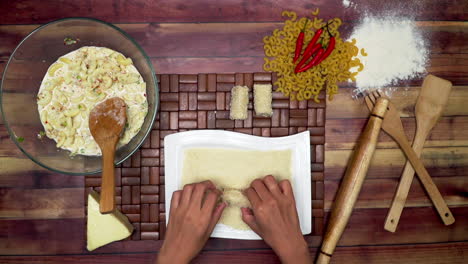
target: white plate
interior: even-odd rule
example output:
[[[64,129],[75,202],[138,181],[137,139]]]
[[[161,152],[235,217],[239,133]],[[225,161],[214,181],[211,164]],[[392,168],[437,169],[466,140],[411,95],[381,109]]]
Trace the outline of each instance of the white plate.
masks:
[[[222,148],[265,151],[272,150],[285,150],[290,149],[292,152],[292,169],[293,187],[300,223],[301,230],[303,234],[307,234],[311,233],[312,224],[311,205],[310,140],[310,133],[307,131],[294,135],[283,137],[272,138],[253,136],[234,132],[218,130],[193,130],[195,131],[182,132],[166,136],[164,141],[165,155],[165,189],[166,197],[165,201],[166,217],[166,226],[168,221],[171,200],[173,192],[182,188],[182,172],[184,156],[184,150],[192,148]],[[211,236],[214,237],[240,239],[262,239],[251,230],[238,230],[222,224],[217,224]]]

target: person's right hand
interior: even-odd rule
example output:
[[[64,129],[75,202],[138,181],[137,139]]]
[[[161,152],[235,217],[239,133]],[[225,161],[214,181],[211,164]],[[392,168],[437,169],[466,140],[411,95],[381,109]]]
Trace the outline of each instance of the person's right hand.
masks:
[[[283,263],[312,263],[307,244],[301,232],[292,188],[290,182],[287,180],[282,181],[278,184],[274,177],[270,175],[262,179],[257,179],[252,182],[250,187],[245,190],[245,193],[252,205],[252,210],[249,208],[241,208],[243,221],[256,233],[263,238],[266,243],[270,245]]]

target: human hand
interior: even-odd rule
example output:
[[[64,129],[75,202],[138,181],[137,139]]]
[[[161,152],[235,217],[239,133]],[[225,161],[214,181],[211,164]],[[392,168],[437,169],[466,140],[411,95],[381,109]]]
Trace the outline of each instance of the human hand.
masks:
[[[307,244],[303,237],[301,231],[292,188],[290,182],[287,180],[282,181],[278,184],[274,177],[270,175],[262,179],[257,179],[252,182],[250,187],[245,190],[245,194],[252,204],[252,210],[248,208],[241,208],[243,221],[256,233],[263,238],[266,243],[272,247],[283,263],[312,263]]]
[[[199,183],[185,185],[183,189],[173,193],[167,230],[165,239],[156,263],[162,264],[167,263],[187,263],[196,256],[203,247],[208,239],[226,206],[224,202],[217,206],[217,201],[221,193],[210,180]]]

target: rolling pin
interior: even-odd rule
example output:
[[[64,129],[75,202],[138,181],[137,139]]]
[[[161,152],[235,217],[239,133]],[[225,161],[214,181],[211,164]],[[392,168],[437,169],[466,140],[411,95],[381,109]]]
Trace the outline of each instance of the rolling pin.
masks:
[[[344,177],[337,193],[333,207],[316,264],[324,264],[329,263],[336,246],[347,224],[367,173],[369,165],[376,147],[377,141],[381,128],[383,118],[387,110],[388,100],[384,98],[379,98],[374,107],[364,131],[361,135],[347,169]]]

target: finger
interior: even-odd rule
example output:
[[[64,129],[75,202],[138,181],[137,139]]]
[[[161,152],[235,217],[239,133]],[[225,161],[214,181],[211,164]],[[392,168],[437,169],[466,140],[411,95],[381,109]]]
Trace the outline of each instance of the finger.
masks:
[[[183,207],[187,207],[189,206],[193,191],[194,187],[194,185],[192,184],[188,184],[183,187],[181,199],[180,206]]]
[[[294,216],[295,223],[299,223],[298,216],[293,190],[291,185],[289,181],[288,180],[284,180],[279,183],[280,188],[287,198],[282,200],[282,205],[287,207],[286,211],[289,216]]]
[[[171,209],[175,209],[179,206],[181,195],[181,191],[179,190],[180,191],[175,191],[172,196],[171,201]]]
[[[208,189],[216,189],[216,188],[215,184],[211,181],[209,180],[207,180],[200,183],[204,184],[207,188]]]
[[[269,175],[265,177],[263,181],[265,185],[268,189],[275,197],[279,197],[281,195],[281,191],[279,186],[276,180],[272,175]]]
[[[261,236],[259,228],[254,215],[251,209],[249,208],[241,208],[242,218],[243,221],[256,233],[260,236]]]
[[[201,207],[203,212],[207,214],[212,214],[213,211],[215,207],[217,201],[220,195],[220,191],[218,190],[208,190],[206,193],[204,202],[203,203],[202,207]]]
[[[218,204],[218,206],[214,209],[209,226],[208,233],[210,236],[211,234],[219,220],[222,214],[222,213],[227,206],[227,203],[225,202],[221,202],[223,203]]]
[[[252,182],[251,186],[257,193],[261,200],[264,200],[262,201],[273,199],[273,197],[271,193],[267,188],[262,180],[258,179],[257,179]]]
[[[289,180],[284,180],[279,183],[279,185],[281,190],[283,194],[290,198],[294,198],[293,190]]]
[[[201,209],[202,205],[202,200],[204,196],[208,186],[208,183],[204,182],[199,183],[195,184],[194,188],[190,202],[191,205],[198,209]]]
[[[251,208],[245,207],[241,207],[241,212],[242,212],[248,215],[254,215],[254,214]]]
[[[258,206],[261,202],[261,200],[256,191],[251,187],[248,187],[244,192],[250,202],[254,208],[257,208]]]
[[[180,202],[181,192],[182,191],[175,191],[172,196],[171,200],[170,215],[171,216],[173,215],[175,211],[178,207]]]
[[[198,183],[206,187],[203,193],[198,194],[199,195],[201,194],[201,202],[196,206],[199,206],[199,208],[202,208],[204,201],[205,198],[206,200],[206,196],[207,190],[211,190],[215,192],[219,196],[222,194],[210,180],[208,180]],[[194,197],[192,195],[192,200],[194,200],[196,198]],[[198,197],[196,197],[197,201],[198,201]]]

